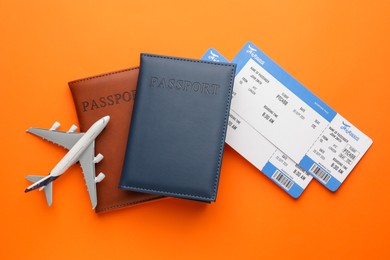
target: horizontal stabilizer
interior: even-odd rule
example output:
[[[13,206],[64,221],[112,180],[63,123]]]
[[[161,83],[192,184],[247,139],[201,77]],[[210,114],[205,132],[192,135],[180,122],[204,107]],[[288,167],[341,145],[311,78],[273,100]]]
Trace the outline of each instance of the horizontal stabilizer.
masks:
[[[52,181],[48,183],[44,186],[43,187],[45,194],[46,199],[48,206],[51,206],[52,204]],[[37,182],[46,177],[48,176],[41,176],[31,175],[26,177],[26,180],[33,182]]]

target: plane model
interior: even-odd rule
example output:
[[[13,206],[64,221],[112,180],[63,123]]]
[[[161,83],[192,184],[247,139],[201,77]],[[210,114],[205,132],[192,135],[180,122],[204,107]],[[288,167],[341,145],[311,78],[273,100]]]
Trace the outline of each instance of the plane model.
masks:
[[[110,119],[108,115],[96,121],[85,133],[74,132],[77,130],[77,126],[73,125],[67,132],[57,131],[60,124],[56,121],[50,129],[34,128],[29,128],[27,132],[35,135],[63,147],[69,151],[67,153],[51,171],[49,175],[45,176],[30,175],[25,178],[34,183],[25,189],[25,193],[36,189],[45,190],[45,194],[48,205],[51,206],[52,202],[52,182],[60,176],[75,163],[80,162],[93,209],[97,206],[96,184],[104,179],[105,175],[101,172],[97,177],[95,174],[95,164],[100,162],[103,158],[102,154],[95,155],[94,146],[95,140],[107,125]]]

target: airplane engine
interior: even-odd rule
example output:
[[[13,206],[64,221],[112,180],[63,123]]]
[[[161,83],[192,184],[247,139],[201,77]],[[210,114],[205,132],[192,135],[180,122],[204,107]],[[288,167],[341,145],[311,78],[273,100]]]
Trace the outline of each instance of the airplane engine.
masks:
[[[78,128],[77,126],[73,124],[68,131],[68,133],[72,133],[76,131]]]
[[[60,127],[60,123],[56,121],[49,130],[53,131],[58,129]]]
[[[95,177],[95,183],[98,183],[102,181],[105,177],[105,176],[102,172],[100,173],[99,174],[99,175]]]
[[[93,161],[95,164],[100,162],[104,157],[100,152],[97,156],[95,156]]]

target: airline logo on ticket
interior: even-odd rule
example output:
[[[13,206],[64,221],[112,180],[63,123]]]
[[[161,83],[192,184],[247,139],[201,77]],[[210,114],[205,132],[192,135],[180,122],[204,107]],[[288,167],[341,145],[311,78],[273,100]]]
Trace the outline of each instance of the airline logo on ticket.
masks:
[[[232,62],[237,64],[237,71],[235,79],[231,108],[232,112],[244,121],[281,151],[332,191],[337,190],[371,145],[373,141],[292,77],[268,57],[252,43],[248,42],[235,57]]]
[[[242,117],[231,110],[230,112],[226,139],[226,143],[228,144],[268,177],[275,183],[293,197],[297,198],[300,196],[312,179],[312,176],[308,175],[305,171],[285,154],[278,149],[264,137]],[[202,58],[204,60],[228,62],[219,52],[212,48],[206,52]],[[233,100],[235,95],[234,90],[233,91]]]

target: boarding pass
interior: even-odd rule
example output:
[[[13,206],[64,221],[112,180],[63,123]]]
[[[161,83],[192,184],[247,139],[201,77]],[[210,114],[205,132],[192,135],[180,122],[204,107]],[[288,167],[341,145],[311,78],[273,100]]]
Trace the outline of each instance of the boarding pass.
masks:
[[[253,129],[260,134],[310,174],[332,191],[336,191],[372,144],[372,140],[302,85],[274,62],[253,44],[249,42],[241,49],[232,62],[237,64],[237,69],[231,106],[231,113],[236,115],[247,123]]]
[[[243,118],[232,110],[230,111],[228,126],[226,138],[226,143],[230,146],[245,158],[252,164],[261,171],[290,195],[296,199],[300,196],[312,179],[312,176],[307,174],[304,170],[286,155],[278,149],[264,137]],[[216,49],[210,48],[201,59],[206,60],[220,62],[228,62]]]

